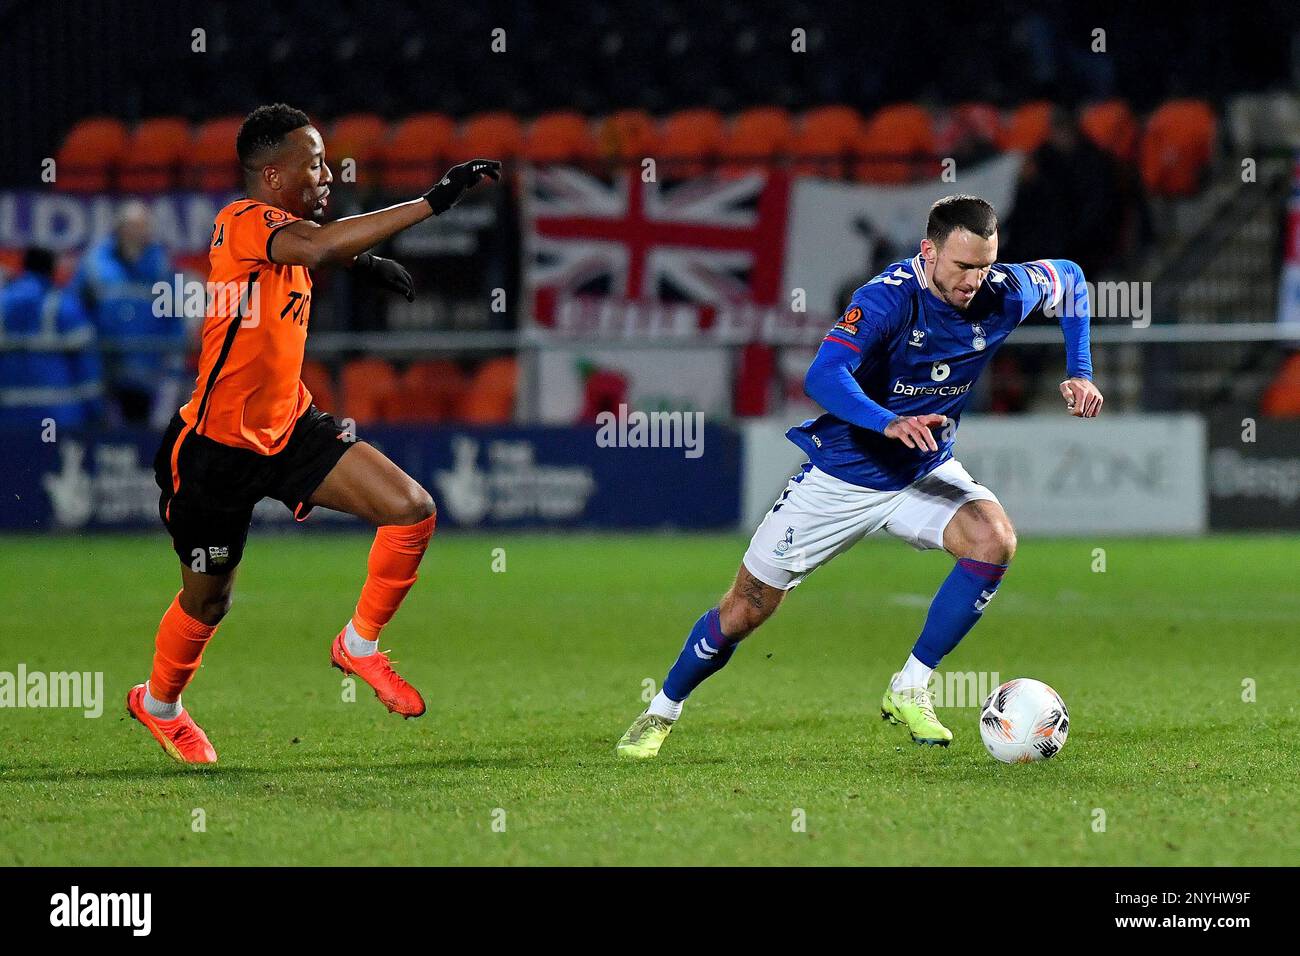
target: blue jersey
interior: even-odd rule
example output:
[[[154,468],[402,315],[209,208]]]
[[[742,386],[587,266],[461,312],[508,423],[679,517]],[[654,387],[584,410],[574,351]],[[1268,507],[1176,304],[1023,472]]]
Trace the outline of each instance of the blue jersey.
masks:
[[[977,378],[1003,341],[1026,318],[1049,307],[1060,314],[1067,347],[1067,376],[1091,378],[1088,332],[1088,299],[1081,269],[1070,260],[1042,260],[1021,264],[995,264],[965,311],[950,306],[929,289],[920,256],[896,262],[853,294],[849,307],[824,340],[805,380],[806,393],[828,412],[791,429],[786,434],[821,470],[850,483],[877,490],[896,490],[906,487],[952,457],[956,427]],[[933,430],[939,450],[910,449],[898,440],[885,437],[883,431],[896,416],[943,414],[953,422],[950,428]]]

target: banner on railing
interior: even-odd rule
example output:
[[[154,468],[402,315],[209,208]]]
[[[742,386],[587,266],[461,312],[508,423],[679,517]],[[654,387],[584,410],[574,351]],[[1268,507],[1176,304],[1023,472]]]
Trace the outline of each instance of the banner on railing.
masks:
[[[799,177],[791,190],[782,289],[804,291],[809,312],[834,316],[843,310],[851,293],[891,262],[916,254],[923,234],[930,207],[938,198],[955,193],[971,193],[991,203],[1002,221],[1011,213],[1022,158],[1019,153],[1008,153],[971,168],[957,170],[954,182],[930,181],[913,185],[871,185]]]
[[[584,342],[539,357],[536,369],[540,419],[551,424],[581,421],[613,391],[636,408],[726,409],[727,346],[747,343],[816,344],[849,294],[885,262],[917,248],[932,201],[948,193],[970,190],[988,198],[1004,217],[1010,212],[1022,157],[1009,154],[960,172],[960,183],[881,186],[790,177],[782,171],[755,171],[731,177],[713,174],[676,182],[644,182],[639,168],[606,179],[569,167],[528,168],[524,170],[521,208],[523,287],[529,314],[526,329],[535,339],[560,338]],[[681,340],[685,347],[669,357],[650,350],[604,350],[610,339]]]
[[[550,348],[537,352],[537,373],[540,384],[537,407],[538,420],[545,424],[568,424],[592,422],[601,410],[615,409],[621,404],[643,411],[679,411],[704,414],[708,420],[728,419],[731,415],[731,355],[728,349],[695,347],[602,349],[598,347],[575,346]]]
[[[430,428],[386,426],[361,429],[359,437],[377,447],[429,490],[438,504],[440,528],[660,528],[688,530],[733,528],[739,516],[739,437],[732,429],[704,424],[700,416],[639,417],[625,409],[588,428]],[[152,461],[160,439],[152,432],[123,430],[80,436],[59,431],[56,441],[44,442],[39,429],[0,433],[10,463],[0,481],[5,506],[0,509],[0,529],[36,531],[161,528]],[[254,523],[290,525],[295,521],[281,503],[267,500],[257,507]],[[355,523],[349,517],[319,508],[302,526],[320,528]]]
[[[554,330],[566,299],[588,296],[636,305],[620,313],[631,326],[649,319],[656,322],[699,321],[700,307],[732,303],[775,304],[783,298],[780,290],[789,180],[785,172],[757,170],[733,177],[713,175],[673,182],[644,181],[641,168],[624,170],[607,179],[577,169],[561,166],[523,170],[522,249],[525,288],[533,324],[541,331]],[[659,308],[670,303],[686,303],[687,309]]]

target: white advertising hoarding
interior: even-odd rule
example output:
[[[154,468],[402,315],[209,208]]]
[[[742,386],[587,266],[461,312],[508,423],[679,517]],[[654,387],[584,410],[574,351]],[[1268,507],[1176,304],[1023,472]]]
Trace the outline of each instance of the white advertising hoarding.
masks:
[[[963,416],[954,453],[974,478],[997,494],[1019,532],[1030,534],[1195,534],[1207,530],[1205,473],[1206,431],[1204,420],[1195,414],[1141,415],[1104,415],[1088,422],[1064,415]],[[743,464],[742,514],[745,530],[753,529],[803,460],[803,453],[783,437],[790,422],[763,421],[746,424]]]

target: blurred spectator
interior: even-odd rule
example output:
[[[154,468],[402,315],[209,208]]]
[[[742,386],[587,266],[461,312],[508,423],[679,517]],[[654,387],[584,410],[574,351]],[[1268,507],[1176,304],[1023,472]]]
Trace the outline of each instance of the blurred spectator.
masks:
[[[1005,261],[1025,261],[1046,257],[1071,259],[1079,263],[1090,278],[1116,263],[1121,254],[1121,181],[1113,159],[1083,136],[1069,113],[1059,108],[1053,111],[1050,132],[1045,143],[1025,159],[1012,213],[1003,226],[1004,244],[998,256]]]
[[[153,240],[152,216],[143,202],[131,201],[120,209],[113,233],[86,251],[72,285],[90,312],[101,340],[109,344],[105,351],[107,389],[112,402],[109,412],[118,422],[156,425],[175,411],[178,379],[183,369],[183,347],[187,341],[183,316],[155,316],[153,287],[156,282],[174,283],[170,260],[162,245]],[[150,348],[131,349],[132,340],[169,339],[178,347],[174,353]]]
[[[56,426],[77,429],[98,419],[102,386],[100,365],[94,342],[94,327],[77,296],[56,287],[53,280],[55,260],[50,251],[32,247],[24,256],[22,273],[0,290],[0,427],[41,428],[43,419],[54,419]]]

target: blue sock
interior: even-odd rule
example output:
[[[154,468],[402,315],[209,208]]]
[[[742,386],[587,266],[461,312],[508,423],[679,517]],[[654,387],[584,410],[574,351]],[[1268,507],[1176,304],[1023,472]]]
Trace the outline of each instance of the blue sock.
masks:
[[[953,650],[979,619],[984,609],[995,594],[1008,565],[988,563],[962,557],[956,564],[937,592],[931,604],[924,627],[912,651],[916,658],[930,668],[937,667],[942,658]]]
[[[689,635],[681,653],[669,672],[663,684],[663,693],[673,701],[682,702],[704,680],[722,668],[728,662],[739,643],[727,639],[721,631],[719,609],[715,607],[707,612],[696,622]]]

